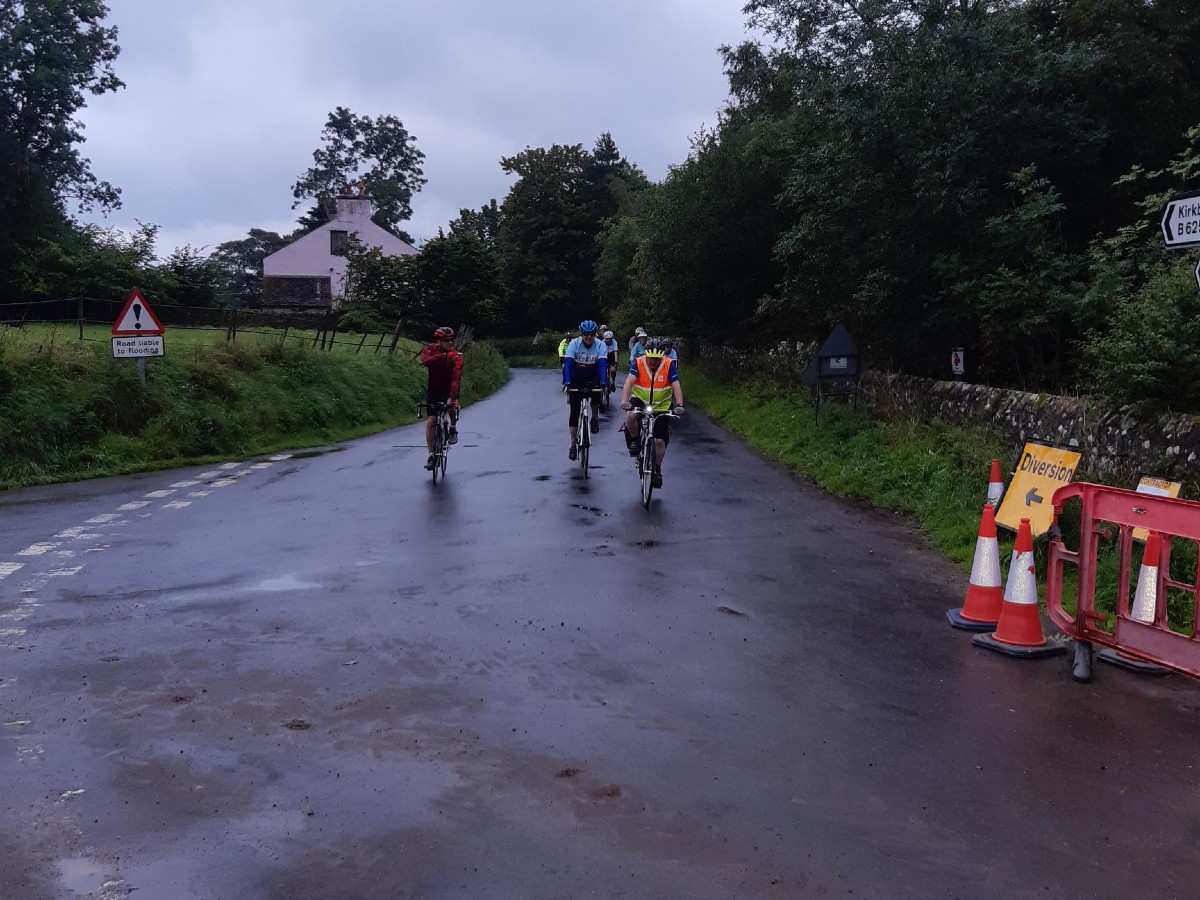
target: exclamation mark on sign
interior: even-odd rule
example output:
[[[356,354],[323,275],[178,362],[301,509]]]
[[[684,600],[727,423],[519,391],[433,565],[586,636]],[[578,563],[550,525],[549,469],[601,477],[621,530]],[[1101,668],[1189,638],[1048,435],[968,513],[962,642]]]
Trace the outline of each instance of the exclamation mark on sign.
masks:
[[[140,314],[142,310],[142,306],[138,303],[134,303],[132,307],[135,317],[135,328],[140,329],[142,326],[140,320]]]

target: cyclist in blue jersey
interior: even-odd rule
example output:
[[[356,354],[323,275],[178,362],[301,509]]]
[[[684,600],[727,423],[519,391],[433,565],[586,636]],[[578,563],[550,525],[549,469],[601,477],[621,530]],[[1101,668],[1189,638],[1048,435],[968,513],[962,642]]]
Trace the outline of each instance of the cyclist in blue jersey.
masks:
[[[565,351],[563,369],[563,390],[577,389],[568,393],[570,403],[569,426],[570,441],[569,458],[574,461],[577,455],[576,444],[580,406],[583,396],[578,390],[591,391],[590,400],[592,405],[591,426],[592,433],[597,433],[599,428],[598,407],[600,397],[599,390],[605,385],[607,377],[607,350],[603,342],[597,338],[598,327],[596,321],[588,319],[580,323],[580,336],[571,341]]]

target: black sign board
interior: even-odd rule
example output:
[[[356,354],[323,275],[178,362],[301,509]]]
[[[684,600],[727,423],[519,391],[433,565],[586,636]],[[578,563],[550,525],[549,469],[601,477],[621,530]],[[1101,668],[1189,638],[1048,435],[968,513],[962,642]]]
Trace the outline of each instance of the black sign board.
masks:
[[[862,371],[861,358],[857,346],[844,326],[838,323],[802,376],[802,383],[815,388],[816,402],[816,413],[819,418],[821,400],[826,397],[851,396],[856,406],[858,384]]]

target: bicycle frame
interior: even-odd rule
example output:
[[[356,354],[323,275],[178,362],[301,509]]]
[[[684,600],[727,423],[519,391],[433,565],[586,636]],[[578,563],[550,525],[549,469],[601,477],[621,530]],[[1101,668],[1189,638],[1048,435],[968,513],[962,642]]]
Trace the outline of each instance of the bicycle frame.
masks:
[[[633,410],[639,421],[639,437],[638,468],[643,504],[648,510],[654,489],[653,476],[657,458],[657,441],[653,434],[655,421],[660,418],[679,419],[675,414],[667,411],[655,411],[651,408],[642,406]]]
[[[604,391],[603,386],[594,388],[568,388],[568,393],[581,395],[580,414],[576,432],[576,441],[577,455],[585,477],[588,477],[591,436],[590,426],[593,413],[592,404],[592,398]]]

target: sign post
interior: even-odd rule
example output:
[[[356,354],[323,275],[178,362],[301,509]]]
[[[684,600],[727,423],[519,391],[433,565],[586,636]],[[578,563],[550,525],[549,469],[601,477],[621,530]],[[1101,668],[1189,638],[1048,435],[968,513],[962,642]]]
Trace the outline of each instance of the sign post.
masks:
[[[165,355],[164,336],[165,332],[163,326],[138,289],[134,288],[112,328],[112,357],[117,358],[132,358],[137,360],[139,382],[145,384],[145,358]]]
[[[953,348],[951,358],[951,365],[952,373],[956,376],[963,376],[965,372],[964,348]]]

